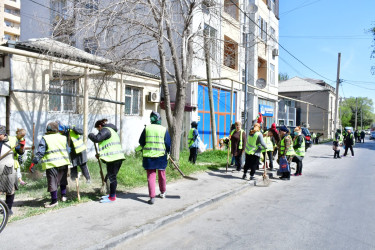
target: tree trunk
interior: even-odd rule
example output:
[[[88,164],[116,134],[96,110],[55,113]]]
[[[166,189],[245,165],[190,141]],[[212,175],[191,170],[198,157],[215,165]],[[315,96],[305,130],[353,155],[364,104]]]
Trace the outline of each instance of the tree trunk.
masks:
[[[204,47],[205,55],[206,67],[207,81],[209,98],[210,108],[211,128],[213,149],[215,150],[217,149],[216,144],[217,144],[216,133],[216,124],[214,106],[213,97],[213,93],[211,77],[210,58],[210,54],[209,39],[205,33],[204,38]]]

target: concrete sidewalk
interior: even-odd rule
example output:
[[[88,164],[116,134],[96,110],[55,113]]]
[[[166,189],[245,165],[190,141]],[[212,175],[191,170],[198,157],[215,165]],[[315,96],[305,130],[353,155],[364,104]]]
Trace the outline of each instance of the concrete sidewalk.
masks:
[[[187,215],[214,202],[254,186],[254,182],[241,179],[242,172],[231,173],[231,168],[227,173],[223,170],[209,171],[197,174],[198,182],[184,179],[171,183],[167,183],[167,194],[166,199],[157,198],[154,205],[148,205],[148,191],[146,187],[131,190],[127,193],[119,193],[116,202],[109,204],[102,204],[98,202],[90,202],[54,211],[41,215],[32,217],[9,224],[0,235],[0,243],[1,249],[88,249],[97,249],[114,247],[117,243],[134,238]],[[259,181],[262,176],[258,176]]]

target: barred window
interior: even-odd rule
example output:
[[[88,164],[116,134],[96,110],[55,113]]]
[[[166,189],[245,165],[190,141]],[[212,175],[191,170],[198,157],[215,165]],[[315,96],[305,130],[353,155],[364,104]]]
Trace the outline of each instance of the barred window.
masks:
[[[76,110],[76,97],[75,99],[76,92],[76,81],[74,80],[52,80],[54,81],[50,81],[49,88],[50,95],[49,96],[49,111],[64,112],[75,112]],[[62,94],[66,94],[67,95],[62,95]]]
[[[140,109],[141,111],[140,102],[141,91],[139,88],[129,87],[127,86],[125,90],[125,114],[128,115],[140,115]]]

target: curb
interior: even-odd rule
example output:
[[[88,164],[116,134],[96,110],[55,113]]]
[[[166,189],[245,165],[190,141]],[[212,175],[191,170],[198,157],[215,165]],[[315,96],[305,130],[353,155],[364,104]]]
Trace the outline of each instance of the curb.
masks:
[[[100,249],[107,249],[116,247],[118,244],[126,242],[139,236],[145,235],[163,226],[171,223],[187,216],[203,208],[215,203],[228,197],[229,196],[234,195],[245,189],[250,187],[255,186],[255,182],[251,181],[247,181],[246,183],[230,191],[214,196],[214,197],[196,204],[187,207],[181,211],[172,214],[168,216],[164,217],[143,225],[135,229],[133,229],[124,233],[104,241],[104,242],[97,244],[85,249],[93,250]]]

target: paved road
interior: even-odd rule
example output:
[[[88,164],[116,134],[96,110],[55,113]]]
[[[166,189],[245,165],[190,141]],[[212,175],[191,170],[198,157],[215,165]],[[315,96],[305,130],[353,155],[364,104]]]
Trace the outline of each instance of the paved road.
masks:
[[[184,219],[169,225],[141,238],[135,239],[118,246],[117,249],[375,249],[375,213],[374,209],[375,201],[375,141],[366,141],[366,143],[356,145],[354,158],[332,159],[333,153],[330,144],[315,146],[309,150],[305,162],[303,176],[293,178],[289,181],[276,180],[268,187],[259,187],[245,190],[240,194],[214,204]],[[190,195],[200,195],[194,192]]]

